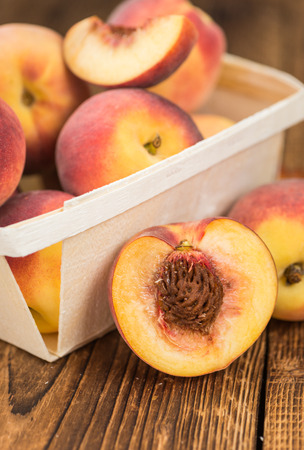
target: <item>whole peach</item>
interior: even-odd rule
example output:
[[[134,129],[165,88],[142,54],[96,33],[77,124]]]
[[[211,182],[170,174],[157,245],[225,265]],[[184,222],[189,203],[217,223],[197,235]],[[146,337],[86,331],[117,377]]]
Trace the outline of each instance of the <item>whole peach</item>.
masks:
[[[191,115],[191,116],[194,121],[205,139],[209,137],[213,136],[223,130],[232,126],[235,122],[227,117],[215,114],[195,113]]]
[[[279,282],[278,289],[278,296],[273,316],[278,319],[291,321],[304,320],[304,243],[304,179],[284,179],[257,188],[240,198],[229,212],[229,216],[240,221],[254,230],[264,241],[272,253],[276,265]]]
[[[21,291],[30,309],[38,327],[42,333],[49,333],[58,331],[60,295],[61,263],[61,255],[62,243],[59,242],[48,247],[23,257],[6,257],[9,265],[13,273]],[[0,209],[0,227],[4,227],[20,221],[26,220],[62,207],[64,202],[72,198],[70,194],[65,193],[61,191],[49,190],[42,191],[32,191],[24,193],[19,193],[10,198]]]
[[[215,88],[220,73],[221,67],[222,57],[226,48],[226,38],[224,32],[220,26],[214,22],[210,16],[187,0],[125,0],[115,8],[109,17],[108,22],[113,25],[135,27],[142,26],[146,20],[153,17],[171,14],[178,14],[185,15],[195,25],[199,35],[197,43],[193,48],[189,56],[179,68],[168,78],[159,84],[150,89],[178,104],[183,109],[189,112],[193,111],[200,107],[209,97]]]
[[[21,178],[24,169],[25,161],[25,138],[19,119],[10,107],[0,98],[0,181],[0,205],[2,205],[15,191]]]
[[[61,131],[58,139],[56,151],[56,165],[60,181],[64,190],[74,195],[79,195],[125,177],[179,152],[201,140],[202,136],[190,116],[168,100],[142,89],[128,88],[110,90],[97,94],[86,101],[78,108],[68,120]]]
[[[45,27],[29,24],[14,23],[0,25],[0,39],[1,43],[0,50],[0,97],[8,103],[18,116],[24,131],[26,139],[26,156],[25,173],[38,172],[54,162],[55,143],[59,132],[63,124],[71,113],[89,94],[87,85],[72,74],[65,65],[62,55],[62,46],[63,38],[57,32]]]

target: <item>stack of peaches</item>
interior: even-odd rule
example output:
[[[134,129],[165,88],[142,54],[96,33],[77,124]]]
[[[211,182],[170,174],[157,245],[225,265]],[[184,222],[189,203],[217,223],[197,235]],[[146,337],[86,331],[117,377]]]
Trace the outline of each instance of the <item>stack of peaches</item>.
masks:
[[[47,28],[26,24],[6,24],[0,26],[0,227],[25,220],[61,207],[64,201],[120,179],[164,159],[233,124],[229,118],[194,114],[209,97],[217,84],[226,43],[223,31],[208,15],[185,0],[126,0],[113,11],[106,24],[95,15],[71,26],[64,38]],[[202,218],[200,222],[159,226],[143,231],[125,244],[113,265],[109,280],[109,301],[114,320],[122,336],[140,358],[162,371],[176,375],[195,376],[224,368],[252,345],[265,328],[272,315],[285,320],[304,319],[304,299],[302,295],[303,253],[300,243],[304,233],[303,215],[304,185],[301,180],[285,180],[259,189],[237,203],[229,217]],[[61,242],[22,258],[6,257],[39,329],[44,334],[58,331],[60,289]],[[22,191],[22,178],[37,173],[44,177],[54,166],[58,180],[58,189]]]

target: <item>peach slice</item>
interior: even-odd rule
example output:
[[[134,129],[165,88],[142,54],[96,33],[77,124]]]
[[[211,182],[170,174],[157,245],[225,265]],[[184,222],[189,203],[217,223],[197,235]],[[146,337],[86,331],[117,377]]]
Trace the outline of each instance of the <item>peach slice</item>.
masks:
[[[124,0],[114,9],[108,19],[109,23],[116,26],[121,26],[136,27],[141,26],[150,18],[172,14],[180,14],[185,16],[193,23],[197,30],[198,34],[198,39],[189,56],[177,70],[172,75],[162,82],[151,88],[152,91],[172,101],[186,111],[191,112],[197,110],[208,100],[215,88],[220,74],[222,58],[226,48],[226,38],[223,30],[210,16],[187,0]]]
[[[248,193],[238,200],[231,210],[229,215],[250,227],[262,238],[272,253],[277,269],[279,282],[278,287],[278,296],[273,316],[278,319],[292,321],[304,320],[304,232],[304,179],[284,179],[259,187]]]
[[[165,79],[175,71],[187,57],[196,41],[197,37],[197,30],[190,20],[183,16],[172,15],[167,17],[151,19],[140,28],[129,28],[112,26],[103,22],[96,16],[89,17],[73,25],[68,31],[64,40],[64,57],[67,64],[73,73],[84,80],[105,87],[120,87],[124,86],[141,87],[146,87],[154,85]]]
[[[271,317],[275,303],[277,291],[277,279],[275,267],[271,254],[261,239],[247,227],[235,221],[225,218],[209,218],[201,221],[152,227],[138,234],[122,248],[113,266],[109,282],[109,301],[115,323],[126,342],[139,357],[155,368],[169,374],[181,376],[196,376],[223,369],[250,347],[263,331]]]
[[[61,255],[62,243],[59,242],[48,247],[24,257],[8,257],[6,258],[27,304],[29,307],[39,329],[43,333],[52,333],[58,330],[60,295],[61,267]],[[11,197],[0,209],[0,227],[4,227],[20,221],[32,218],[59,208],[63,206],[64,201],[69,200],[72,196],[61,191],[51,190],[40,190],[24,193],[18,193]]]
[[[69,119],[62,129],[57,142],[56,155],[56,162],[59,179],[64,190],[75,195],[79,195],[125,177],[179,152],[201,140],[202,136],[190,116],[175,105],[167,100],[140,88],[121,88],[107,91],[93,96],[81,105]]]

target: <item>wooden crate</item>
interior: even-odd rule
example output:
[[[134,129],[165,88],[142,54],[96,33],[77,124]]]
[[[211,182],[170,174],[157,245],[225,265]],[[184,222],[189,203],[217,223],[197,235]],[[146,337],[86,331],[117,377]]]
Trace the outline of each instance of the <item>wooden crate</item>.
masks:
[[[122,245],[133,235],[146,227],[180,221],[198,220],[207,217],[224,214],[239,196],[260,185],[274,180],[279,174],[284,146],[284,131],[304,119],[304,86],[290,75],[231,55],[225,55],[222,74],[216,92],[202,111],[225,115],[237,121],[232,127],[142,171],[66,202],[62,209],[0,229],[0,338],[48,361],[52,361],[64,355],[111,330],[114,326],[107,302],[107,281],[110,268],[115,257]],[[51,335],[40,334],[4,256],[24,256],[49,246],[63,240],[61,275],[61,288],[59,332]]]

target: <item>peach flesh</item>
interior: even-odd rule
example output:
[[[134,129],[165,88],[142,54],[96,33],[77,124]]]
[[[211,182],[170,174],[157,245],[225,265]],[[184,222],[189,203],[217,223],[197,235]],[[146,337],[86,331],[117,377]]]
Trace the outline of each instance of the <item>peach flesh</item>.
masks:
[[[60,242],[24,257],[8,257],[6,258],[27,304],[28,304],[40,332],[45,333],[57,332],[58,328],[60,293],[61,267],[61,252],[62,244]],[[71,195],[60,191],[45,190],[43,191],[34,191],[13,195],[0,209],[0,227],[4,227],[54,210],[63,206],[64,201],[68,200],[73,197]]]
[[[184,376],[196,376],[223,369],[250,347],[263,331],[272,315],[277,293],[277,279],[274,263],[270,253],[261,239],[249,229],[236,221],[224,218],[213,218],[191,223],[154,227],[140,233],[124,246],[114,263],[109,283],[109,298],[111,310],[116,324],[122,336],[133,351],[143,360],[157,369],[173,375]],[[181,251],[192,258],[193,249],[202,254],[202,259],[212,274],[213,278],[218,280],[223,290],[222,298],[214,309],[214,299],[212,294],[206,314],[210,319],[210,309],[213,316],[210,322],[206,327],[198,325],[193,328],[187,323],[182,325],[174,320],[168,318],[157,300],[159,293],[156,285],[162,282],[159,278],[164,262],[172,252]],[[182,315],[180,307],[176,313]]]
[[[148,21],[141,28],[128,28],[113,26],[104,23],[95,15],[78,22],[69,29],[64,40],[64,57],[67,64],[73,73],[79,77],[91,83],[105,87],[148,87],[156,84],[165,79],[179,67],[189,54],[197,39],[197,32],[195,26],[186,17],[177,15],[155,18]]]
[[[156,95],[142,89],[126,88],[108,90],[92,97],[81,105],[65,124],[59,136],[56,151],[56,162],[59,178],[64,190],[75,195],[79,195],[125,177],[179,152],[201,140],[202,136],[190,116],[172,103]]]
[[[11,108],[0,98],[0,181],[0,206],[12,195],[13,195],[19,183],[24,169],[26,149],[25,146],[25,137],[19,120]]]
[[[292,321],[304,320],[304,281],[303,277],[304,251],[302,243],[304,238],[304,179],[285,179],[259,187],[248,193],[238,200],[229,213],[231,217],[236,219],[253,229],[265,242],[272,254],[277,268],[278,280],[278,296],[273,316],[278,319]]]

